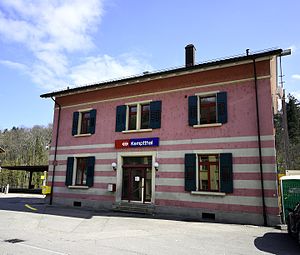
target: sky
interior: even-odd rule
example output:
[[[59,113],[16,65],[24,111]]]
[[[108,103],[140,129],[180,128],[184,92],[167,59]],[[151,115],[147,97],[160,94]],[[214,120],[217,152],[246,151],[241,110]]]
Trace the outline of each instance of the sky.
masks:
[[[300,0],[254,0],[250,1],[234,0],[153,0],[149,1],[131,0],[0,0],[0,130],[9,129],[13,127],[31,127],[35,125],[47,125],[53,121],[53,100],[40,98],[41,94],[71,87],[95,83],[107,80],[140,74],[146,71],[152,71],[182,66],[184,65],[184,47],[192,42],[196,48],[196,63],[245,53],[247,47],[252,52],[272,48],[292,49],[292,55],[282,58],[285,90],[300,99]]]

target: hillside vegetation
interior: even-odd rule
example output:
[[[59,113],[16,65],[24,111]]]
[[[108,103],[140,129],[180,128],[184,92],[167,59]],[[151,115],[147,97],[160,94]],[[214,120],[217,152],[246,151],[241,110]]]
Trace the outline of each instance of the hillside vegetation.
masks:
[[[50,124],[48,127],[40,126],[35,126],[31,128],[18,128],[14,127],[10,130],[6,129],[2,131],[0,129],[0,145],[6,152],[0,155],[1,165],[4,166],[33,165],[48,165],[48,146],[51,140],[52,132],[52,127]],[[2,169],[0,176],[0,187],[9,183],[11,188],[27,188],[28,186],[29,174],[24,171],[15,171]],[[42,183],[40,176],[44,173],[34,173],[32,184],[38,189]]]

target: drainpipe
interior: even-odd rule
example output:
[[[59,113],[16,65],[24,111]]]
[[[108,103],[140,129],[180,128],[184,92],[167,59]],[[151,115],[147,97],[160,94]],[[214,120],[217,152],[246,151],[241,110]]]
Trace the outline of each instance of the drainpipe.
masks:
[[[53,193],[54,183],[55,173],[57,162],[56,160],[57,156],[57,150],[58,142],[59,132],[60,122],[61,106],[52,96],[51,98],[59,108],[58,115],[57,127],[56,132],[55,148],[54,155],[53,166],[52,179],[51,186],[50,199],[50,203],[48,204],[52,205],[53,197]]]
[[[257,126],[257,133],[259,148],[259,157],[261,184],[262,197],[263,213],[264,226],[267,226],[267,221],[266,208],[265,199],[264,180],[263,175],[262,156],[261,136],[260,127],[259,109],[258,96],[257,76],[256,66],[256,62],[254,57],[253,59],[254,78],[255,84],[255,94],[256,106]]]

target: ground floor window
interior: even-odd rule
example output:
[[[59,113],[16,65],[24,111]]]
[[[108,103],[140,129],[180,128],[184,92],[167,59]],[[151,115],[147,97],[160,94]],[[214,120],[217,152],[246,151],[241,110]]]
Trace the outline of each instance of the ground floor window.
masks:
[[[94,178],[95,159],[94,155],[89,157],[68,157],[67,160],[66,178],[65,183],[66,186],[86,186],[91,187],[93,186]]]
[[[76,174],[75,185],[86,185],[87,171],[87,164],[88,158],[86,157],[84,158],[77,158]]]
[[[198,190],[205,191],[219,191],[219,155],[198,155]]]
[[[233,193],[233,166],[232,153],[208,154],[187,153],[185,156],[185,191],[201,191],[214,192]]]

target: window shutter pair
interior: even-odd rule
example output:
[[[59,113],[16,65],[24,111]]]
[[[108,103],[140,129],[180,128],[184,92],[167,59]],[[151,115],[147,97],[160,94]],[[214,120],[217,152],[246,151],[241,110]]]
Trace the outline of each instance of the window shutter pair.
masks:
[[[93,156],[87,158],[87,175],[86,184],[88,187],[92,187],[94,183],[94,175],[95,161],[95,157]],[[65,184],[67,186],[71,186],[73,183],[74,164],[74,157],[69,157],[68,156],[67,161],[66,177]]]
[[[94,109],[90,111],[90,119],[89,132],[90,134],[94,134],[95,132],[96,120],[96,116],[97,112],[96,109]],[[74,112],[73,115],[72,133],[72,137],[73,136],[78,134],[79,116],[80,113],[78,112]]]
[[[227,92],[219,92],[216,97],[217,103],[217,123],[223,123],[221,124],[227,123]],[[188,101],[188,120],[189,126],[197,125],[198,123],[198,96],[189,96]]]
[[[161,126],[161,111],[162,105],[161,101],[152,101],[154,102],[150,102],[150,119],[149,128],[156,129],[160,128]],[[127,106],[125,105],[119,105],[118,107],[117,105],[116,116],[116,126],[115,131],[117,132],[121,132],[125,130],[126,130],[126,114]]]
[[[233,178],[232,157],[232,153],[221,153],[220,156],[220,192],[228,193],[232,193],[233,191]],[[196,164],[196,160],[197,154],[185,154],[185,190],[188,191],[196,191],[196,181],[197,183],[196,174],[197,168]]]

